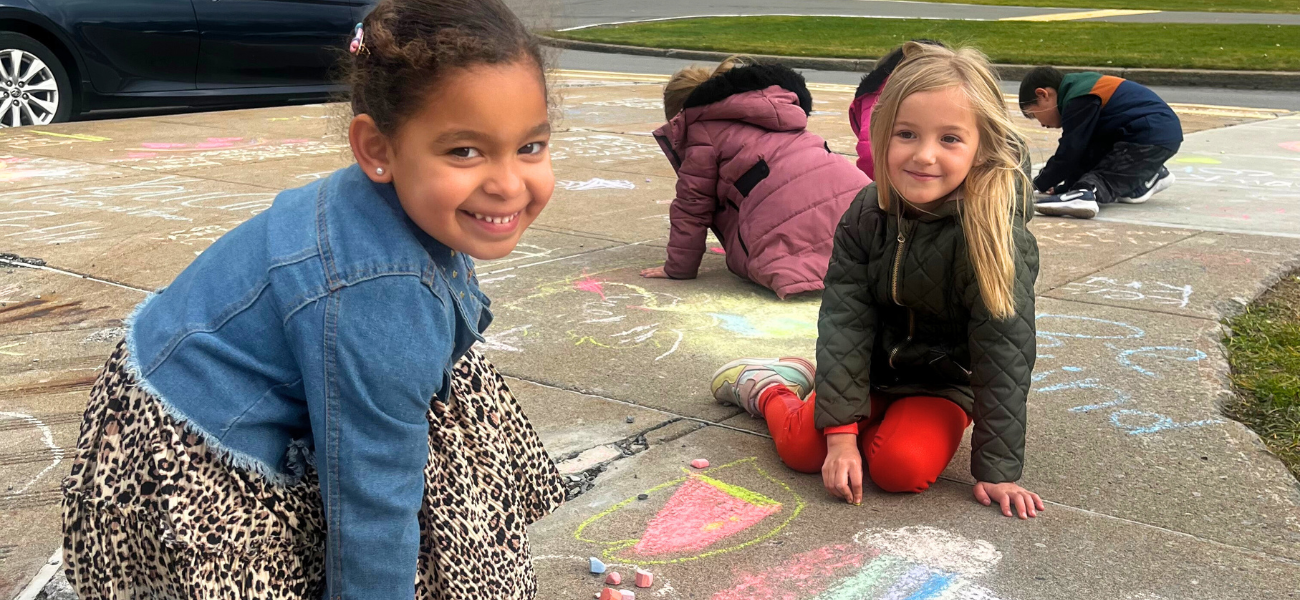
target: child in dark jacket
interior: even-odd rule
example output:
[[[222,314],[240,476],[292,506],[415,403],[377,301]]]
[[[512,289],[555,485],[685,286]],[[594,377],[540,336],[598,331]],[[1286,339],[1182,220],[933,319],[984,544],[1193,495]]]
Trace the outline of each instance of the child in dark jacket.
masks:
[[[843,157],[831,152],[823,138],[805,129],[813,101],[802,76],[783,65],[747,64],[731,58],[716,69],[690,68],[677,72],[664,88],[666,124],[653,133],[678,175],[676,198],[669,209],[671,230],[665,265],[644,270],[643,277],[683,279],[695,278],[704,253],[707,232],[711,229],[724,246],[728,270],[774,291],[782,299],[794,294],[822,289],[837,222],[859,190],[871,181]]]
[[[721,366],[710,383],[714,398],[765,419],[779,457],[791,470],[820,474],[828,493],[854,504],[862,503],[864,479],[889,492],[922,492],[935,482],[961,445],[964,431],[973,424],[970,464],[975,498],[984,505],[997,504],[1005,516],[1034,517],[1044,508],[1041,498],[1019,485],[1025,458],[1026,404],[1036,356],[1034,287],[1039,265],[1037,243],[1028,227],[1028,148],[1011,123],[996,79],[983,54],[908,42],[903,61],[883,90],[870,131],[877,156],[876,180],[857,196],[837,226],[818,324],[816,365],[802,358],[743,358]]]
[[[1031,70],[1022,81],[1019,94],[1020,107],[1026,117],[1036,119],[1045,127],[1064,129],[1058,148],[1033,182],[1038,190],[1051,195],[1038,201],[1035,210],[1046,215],[1091,218],[1098,214],[1099,205],[1117,202],[1138,204],[1172,185],[1174,177],[1163,164],[1176,154],[1183,138],[1180,121],[1171,108],[1150,89],[1131,81],[1094,72],[1063,74],[1052,66],[1042,66]]]

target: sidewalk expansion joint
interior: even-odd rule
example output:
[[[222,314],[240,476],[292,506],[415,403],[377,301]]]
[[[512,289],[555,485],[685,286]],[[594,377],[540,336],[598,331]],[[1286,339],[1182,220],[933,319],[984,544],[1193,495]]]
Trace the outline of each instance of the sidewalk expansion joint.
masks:
[[[0,266],[37,269],[48,271],[71,277],[75,277],[147,294],[152,292],[150,290],[82,273],[48,266],[43,260],[36,258],[28,258],[6,253],[0,253]]]

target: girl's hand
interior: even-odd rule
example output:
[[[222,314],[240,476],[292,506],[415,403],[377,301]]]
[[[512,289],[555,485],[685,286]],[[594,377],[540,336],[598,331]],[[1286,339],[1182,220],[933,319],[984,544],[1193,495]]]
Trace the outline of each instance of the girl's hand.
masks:
[[[826,435],[828,454],[822,468],[824,488],[833,496],[855,505],[862,503],[862,487],[863,471],[862,458],[857,443],[857,435],[850,433]]]
[[[645,278],[657,278],[668,279],[669,277],[666,273],[663,266],[659,266],[642,270],[640,275]]]
[[[995,484],[983,482],[977,482],[973,489],[974,496],[982,505],[989,506],[994,502],[1000,503],[1003,514],[1008,517],[1013,517],[1012,504],[1021,519],[1036,517],[1038,512],[1044,511],[1044,504],[1038,495],[1027,490],[1015,483],[1010,482]]]

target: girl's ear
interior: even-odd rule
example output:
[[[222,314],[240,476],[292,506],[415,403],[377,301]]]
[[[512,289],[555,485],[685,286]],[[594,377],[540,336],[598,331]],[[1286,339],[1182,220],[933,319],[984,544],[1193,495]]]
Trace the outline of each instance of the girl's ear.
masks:
[[[393,145],[390,139],[379,130],[371,117],[365,113],[354,117],[349,126],[349,142],[355,158],[368,177],[375,183],[388,183],[392,181],[391,165],[393,154]]]

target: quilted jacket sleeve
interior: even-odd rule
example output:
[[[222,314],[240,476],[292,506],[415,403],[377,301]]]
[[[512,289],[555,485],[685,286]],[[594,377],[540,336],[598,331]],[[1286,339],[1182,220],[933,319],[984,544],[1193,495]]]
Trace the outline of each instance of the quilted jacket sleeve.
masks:
[[[870,367],[877,326],[877,310],[869,294],[868,253],[864,240],[872,239],[872,232],[863,230],[880,221],[863,219],[863,203],[876,201],[875,186],[865,188],[851,204],[836,229],[818,323],[815,424],[818,429],[854,423],[868,416],[870,408]]]
[[[696,277],[705,250],[707,235],[717,203],[718,161],[716,151],[711,143],[689,145],[683,152],[681,167],[678,172],[677,196],[670,206],[670,236],[668,244],[668,258],[665,264],[665,273],[675,279],[692,279]]]
[[[994,320],[981,299],[972,274],[965,290],[965,301],[970,309],[971,319],[967,327],[972,369],[971,384],[974,394],[974,426],[972,437],[971,474],[979,481],[991,483],[1013,482],[1020,479],[1023,467],[1026,424],[1026,402],[1036,355],[1035,303],[1034,289],[1039,267],[1038,247],[1033,235],[1018,222],[1015,232],[1017,256],[1015,289],[1017,313],[1005,320]]]

